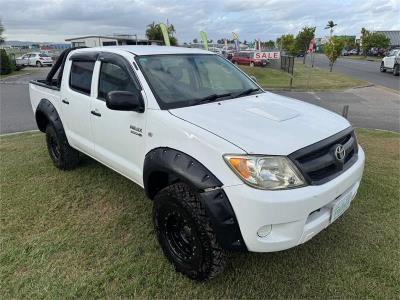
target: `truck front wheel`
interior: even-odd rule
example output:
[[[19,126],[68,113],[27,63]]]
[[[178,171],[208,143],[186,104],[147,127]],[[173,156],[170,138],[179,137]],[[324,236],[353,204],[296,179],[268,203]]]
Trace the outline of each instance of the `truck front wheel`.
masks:
[[[165,188],[158,193],[154,199],[153,216],[154,225],[158,240],[164,253],[167,258],[174,266],[177,271],[194,280],[202,281],[210,279],[222,272],[225,264],[225,253],[217,243],[216,236],[211,226],[204,207],[199,199],[197,194],[188,185],[181,183],[176,183]]]
[[[71,147],[68,143],[67,139],[64,132],[60,132],[56,130],[53,124],[49,123],[46,128],[46,139],[48,151],[54,165],[58,168],[64,170],[70,170],[74,168],[79,162],[79,152]]]
[[[386,72],[386,70],[384,66],[384,62],[381,62],[380,68],[380,72]]]

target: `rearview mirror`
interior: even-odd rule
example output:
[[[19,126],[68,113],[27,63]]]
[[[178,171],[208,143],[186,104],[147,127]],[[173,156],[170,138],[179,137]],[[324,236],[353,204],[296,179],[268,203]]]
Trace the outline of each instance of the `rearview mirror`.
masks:
[[[135,111],[140,113],[144,113],[144,102],[141,93],[139,92],[136,93],[127,91],[112,91],[107,94],[106,99],[106,107],[112,110],[127,111]]]
[[[250,77],[253,81],[257,83],[257,78],[255,76],[251,75]]]

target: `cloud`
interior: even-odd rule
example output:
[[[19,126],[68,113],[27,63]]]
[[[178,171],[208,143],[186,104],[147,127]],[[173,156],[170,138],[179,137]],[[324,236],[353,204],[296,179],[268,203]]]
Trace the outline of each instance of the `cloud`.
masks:
[[[6,29],[5,35],[8,40],[62,41],[66,38],[84,35],[122,33],[144,35],[146,25],[152,22],[170,22],[174,24],[179,41],[190,41],[199,36],[199,30],[205,30],[210,38],[215,39],[230,36],[232,31],[237,31],[241,39],[251,40],[255,38],[268,39],[275,39],[286,32],[296,34],[302,26],[317,26],[317,37],[328,33],[323,29],[328,20],[334,20],[337,24],[336,33],[354,35],[363,27],[374,30],[389,30],[400,29],[399,18],[400,0],[327,0],[323,1],[269,0],[206,0],[192,1],[172,0],[168,1],[140,0],[0,0],[0,17]]]

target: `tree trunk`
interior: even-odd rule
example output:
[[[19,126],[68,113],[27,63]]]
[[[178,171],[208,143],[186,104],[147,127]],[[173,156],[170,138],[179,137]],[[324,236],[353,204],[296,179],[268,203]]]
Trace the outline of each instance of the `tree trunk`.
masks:
[[[305,64],[306,60],[306,55],[307,55],[305,51],[303,59],[303,64]]]
[[[333,63],[328,64],[330,65],[330,72],[332,72],[333,67]]]

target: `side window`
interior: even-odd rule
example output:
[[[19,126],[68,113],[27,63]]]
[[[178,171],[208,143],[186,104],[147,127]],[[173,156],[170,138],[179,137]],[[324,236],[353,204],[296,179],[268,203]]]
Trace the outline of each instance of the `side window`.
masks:
[[[103,62],[100,69],[98,91],[98,98],[104,100],[109,92],[114,91],[123,91],[136,92],[140,90],[136,82],[132,78],[125,68],[119,66],[113,63]]]
[[[70,88],[77,91],[85,94],[90,96],[92,78],[95,62],[73,61],[71,66],[70,79]]]

